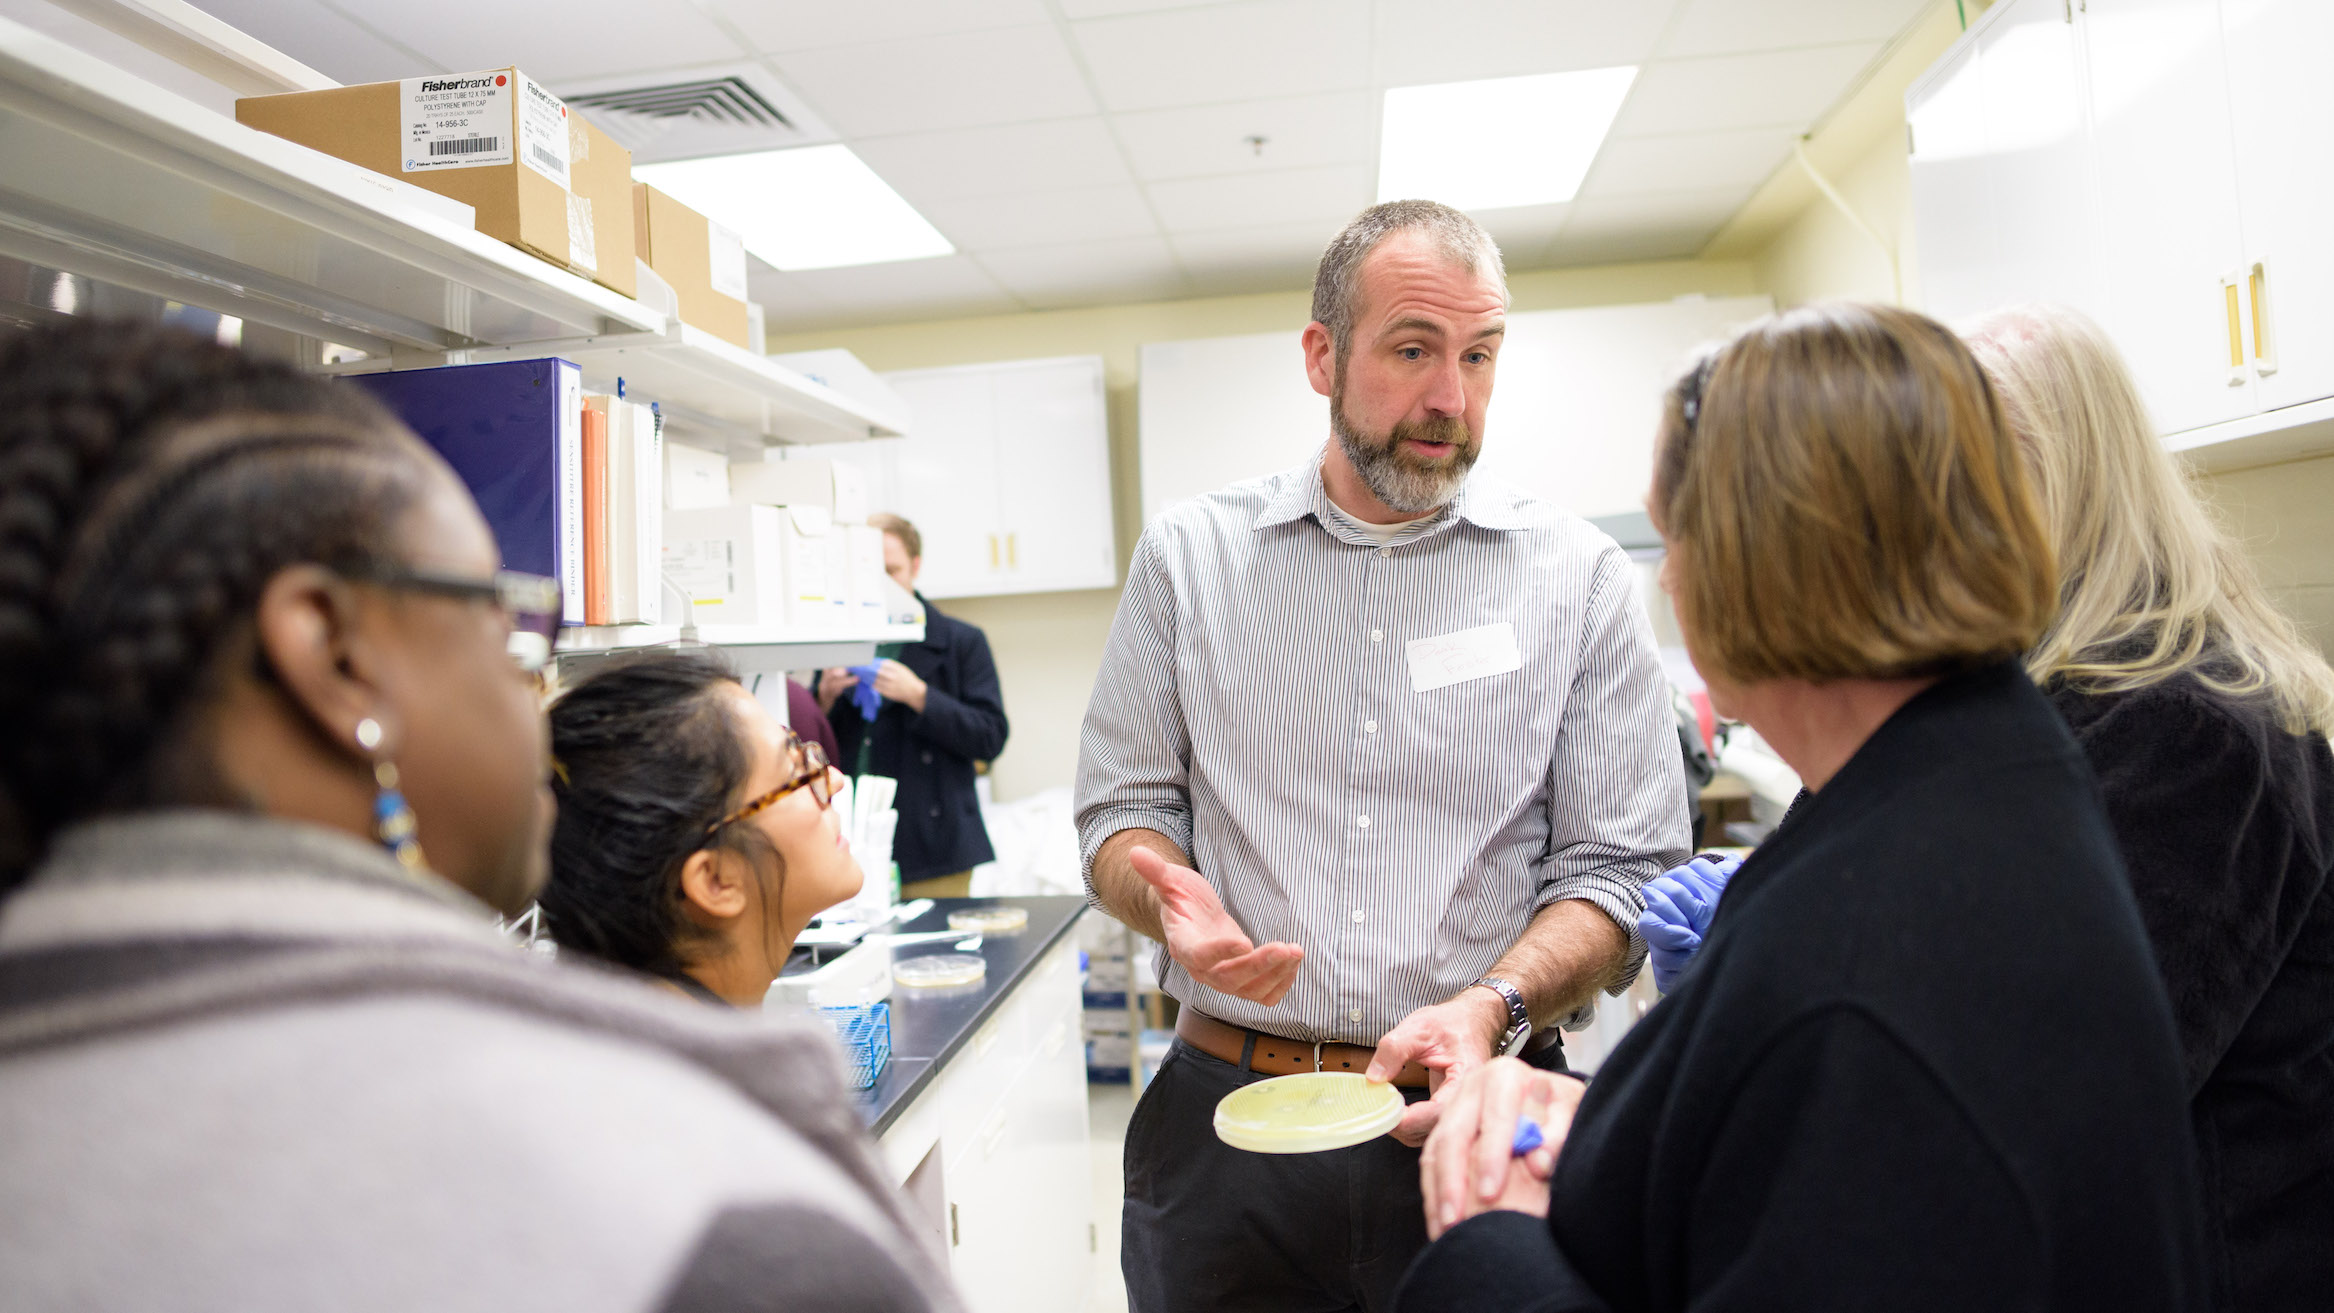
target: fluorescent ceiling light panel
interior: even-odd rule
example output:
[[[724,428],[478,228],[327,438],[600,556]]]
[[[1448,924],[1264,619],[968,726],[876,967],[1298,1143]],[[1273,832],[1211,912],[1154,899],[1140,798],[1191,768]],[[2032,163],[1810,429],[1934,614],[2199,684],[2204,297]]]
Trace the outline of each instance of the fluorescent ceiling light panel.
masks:
[[[780,270],[793,271],[879,263],[953,254],[955,247],[846,146],[836,144],[636,166],[633,175],[739,234],[747,250]]]
[[[1635,65],[1590,70],[1388,89],[1384,98],[1378,200],[1421,198],[1472,211],[1567,202],[1575,196],[1638,72]]]

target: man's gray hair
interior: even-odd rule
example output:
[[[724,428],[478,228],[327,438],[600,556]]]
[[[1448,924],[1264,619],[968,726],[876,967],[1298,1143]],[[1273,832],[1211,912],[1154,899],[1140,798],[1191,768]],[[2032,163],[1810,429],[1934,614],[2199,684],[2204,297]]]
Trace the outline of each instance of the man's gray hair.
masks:
[[[1473,274],[1488,274],[1500,287],[1503,304],[1508,300],[1503,261],[1496,243],[1478,223],[1459,210],[1428,200],[1400,200],[1376,204],[1360,213],[1327,245],[1318,267],[1313,291],[1312,318],[1327,328],[1337,360],[1345,359],[1349,348],[1361,269],[1368,255],[1390,235],[1415,229],[1426,234],[1444,254]]]

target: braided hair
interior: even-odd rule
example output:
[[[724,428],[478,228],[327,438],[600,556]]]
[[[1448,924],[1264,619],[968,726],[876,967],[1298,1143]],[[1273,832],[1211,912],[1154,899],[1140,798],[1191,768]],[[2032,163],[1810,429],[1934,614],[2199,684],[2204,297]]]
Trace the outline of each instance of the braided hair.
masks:
[[[363,392],[160,325],[79,320],[34,330],[0,345],[0,726],[0,893],[19,883],[59,828],[93,815],[197,800],[202,763],[188,758],[188,731],[205,701],[216,694],[268,580],[295,563],[351,569],[391,562],[394,525],[431,478],[425,448]]]
[[[736,677],[716,655],[682,650],[654,650],[611,660],[562,695],[549,712],[557,807],[549,879],[537,897],[547,930],[560,947],[668,980],[682,976],[687,949],[712,937],[683,914],[682,869],[694,852],[723,848],[745,858],[766,880],[774,868],[783,879],[783,863],[773,844],[753,825],[713,826],[743,801],[753,764],[739,725],[717,694]]]

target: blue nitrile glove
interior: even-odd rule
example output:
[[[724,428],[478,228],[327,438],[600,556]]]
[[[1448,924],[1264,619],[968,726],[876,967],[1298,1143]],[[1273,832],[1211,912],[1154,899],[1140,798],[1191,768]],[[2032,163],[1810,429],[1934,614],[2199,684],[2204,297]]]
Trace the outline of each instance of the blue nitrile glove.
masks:
[[[1700,948],[1726,884],[1741,863],[1740,859],[1698,857],[1665,873],[1645,886],[1646,908],[1638,923],[1659,990],[1672,993],[1677,980]]]
[[[865,721],[872,722],[877,716],[883,699],[874,686],[881,662],[874,661],[863,665],[848,667],[849,672],[857,677],[858,682],[850,691],[851,700]]]

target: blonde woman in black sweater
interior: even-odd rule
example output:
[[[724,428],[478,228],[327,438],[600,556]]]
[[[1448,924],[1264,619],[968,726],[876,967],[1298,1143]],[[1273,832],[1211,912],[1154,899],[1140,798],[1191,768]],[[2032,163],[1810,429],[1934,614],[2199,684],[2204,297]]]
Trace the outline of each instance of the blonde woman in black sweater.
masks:
[[[2064,725],[2018,663],[2050,625],[2057,589],[2048,536],[1997,401],[1968,349],[1941,324],[1889,306],[1814,306],[1756,324],[1705,359],[1670,391],[1648,507],[1668,546],[1662,573],[1687,647],[1722,714],[1751,723],[1803,777],[1810,795],[1733,877],[1690,974],[1609,1055],[1592,1086],[1500,1058],[1463,1078],[1428,1145],[1422,1174],[1432,1243],[1403,1286],[1403,1313],[1509,1310],[2187,1310],[2204,1300],[2195,1175],[2172,1019],[2095,785]],[[1515,1157],[1520,1115],[1544,1126],[1550,1144]]]
[[[2216,1307],[2251,1311],[2323,1309],[2334,1296],[2334,880],[2334,751],[2334,671],[2273,605],[2238,545],[2216,526],[2161,443],[2117,351],[2097,327],[2071,310],[2037,306],[1995,313],[1964,332],[2002,397],[2046,513],[2063,577],[2059,615],[2025,663],[2069,725],[2094,770],[2166,986],[2180,1038],[2199,1161]]]

